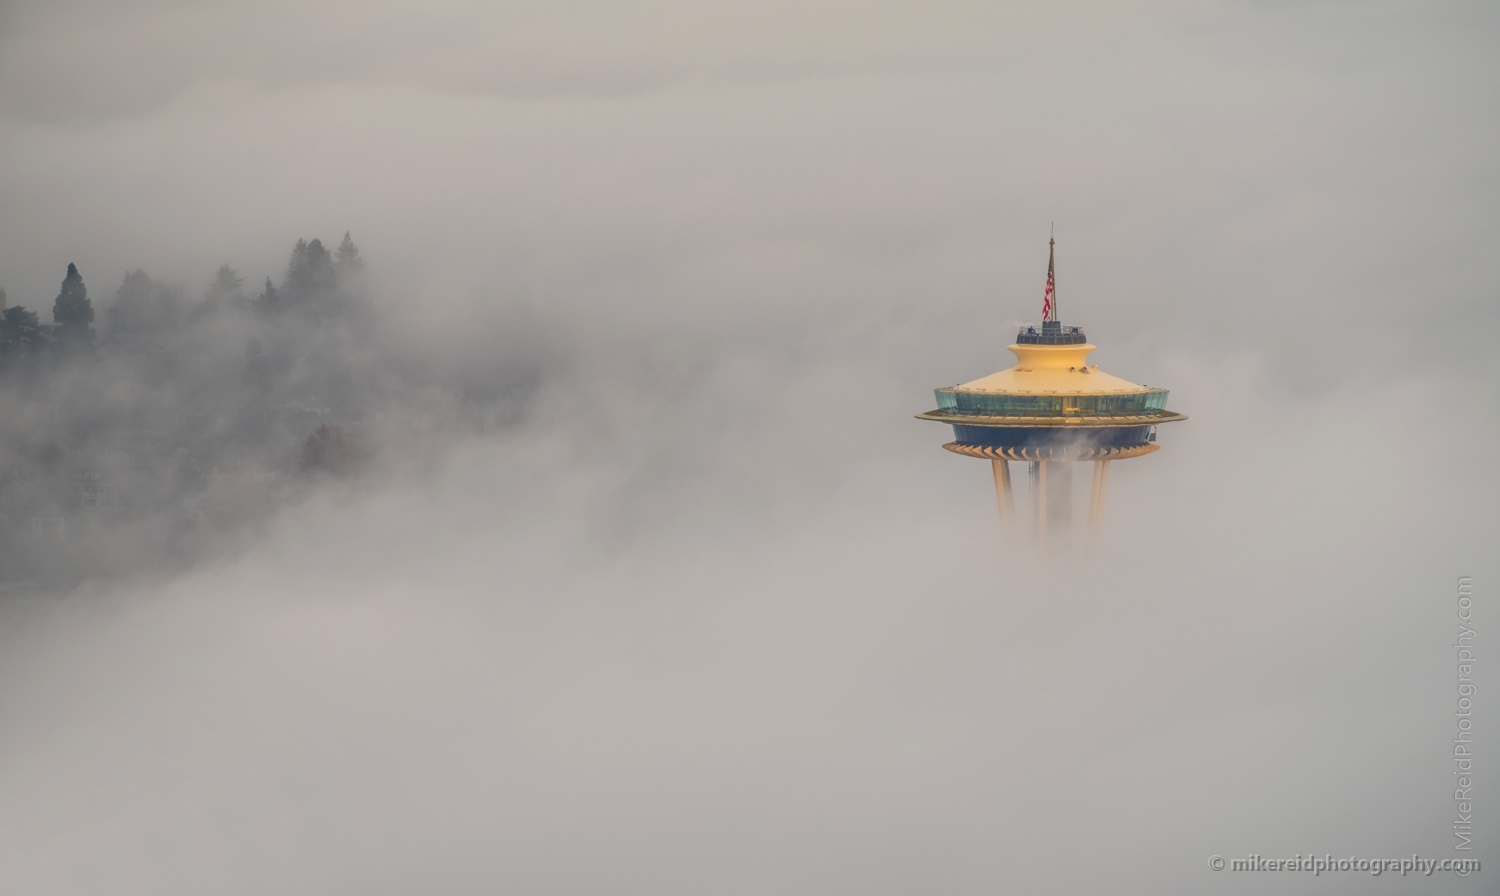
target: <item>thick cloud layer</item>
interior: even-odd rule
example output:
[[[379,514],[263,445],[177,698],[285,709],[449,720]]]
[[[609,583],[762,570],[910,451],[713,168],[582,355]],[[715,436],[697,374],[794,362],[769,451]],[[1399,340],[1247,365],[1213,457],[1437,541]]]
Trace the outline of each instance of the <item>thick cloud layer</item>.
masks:
[[[379,425],[380,467],[283,508],[253,537],[143,577],[97,576],[64,593],[8,585],[0,615],[0,890],[31,893],[490,892],[1363,892],[1419,885],[1398,875],[1211,872],[1209,855],[1495,858],[1486,666],[1480,666],[1478,832],[1472,854],[1452,850],[1455,579],[1475,577],[1481,649],[1494,620],[1496,263],[1494,13],[1482,5],[1192,4],[1157,6],[744,7],[719,13],[666,5],[418,7],[13,3],[0,9],[0,282],[11,302],[46,311],[70,260],[101,297],[137,266],[198,293],[221,263],[280,280],[293,239],[353,231],[364,252],[393,382]],[[1002,368],[1008,324],[1037,314],[1047,227],[1057,221],[1062,315],[1089,328],[1101,368],[1169,389],[1189,421],[1162,429],[1163,452],[1116,466],[1100,553],[1047,564],[1000,533],[985,465],[939,451],[929,389]],[[1436,892],[1488,893],[1489,871],[1421,881]]]

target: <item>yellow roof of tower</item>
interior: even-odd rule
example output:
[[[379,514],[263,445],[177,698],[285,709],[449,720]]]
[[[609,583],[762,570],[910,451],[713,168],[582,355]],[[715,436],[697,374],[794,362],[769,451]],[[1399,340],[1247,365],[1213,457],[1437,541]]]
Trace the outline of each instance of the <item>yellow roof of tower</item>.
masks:
[[[959,391],[1004,394],[1098,395],[1138,393],[1151,391],[1148,387],[1113,376],[1087,364],[1087,358],[1096,347],[1091,343],[1064,345],[1034,345],[1012,344],[1008,348],[1019,359],[1015,366],[955,387]]]

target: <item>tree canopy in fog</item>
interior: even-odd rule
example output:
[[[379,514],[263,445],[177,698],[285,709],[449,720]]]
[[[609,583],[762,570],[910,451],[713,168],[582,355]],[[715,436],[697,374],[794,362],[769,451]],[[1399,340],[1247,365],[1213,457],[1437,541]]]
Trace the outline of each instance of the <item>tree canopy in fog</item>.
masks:
[[[383,347],[363,287],[364,261],[348,232],[334,253],[318,239],[296,241],[279,288],[267,277],[263,293],[251,300],[242,291],[243,277],[226,263],[197,295],[136,268],[123,275],[95,333],[95,314],[82,273],[70,263],[47,325],[23,305],[6,306],[0,324],[0,390],[9,412],[0,421],[0,558],[9,580],[64,583],[84,576],[129,571],[162,559],[188,560],[307,488],[314,474],[351,475],[372,448],[367,425],[383,394],[376,370]]]

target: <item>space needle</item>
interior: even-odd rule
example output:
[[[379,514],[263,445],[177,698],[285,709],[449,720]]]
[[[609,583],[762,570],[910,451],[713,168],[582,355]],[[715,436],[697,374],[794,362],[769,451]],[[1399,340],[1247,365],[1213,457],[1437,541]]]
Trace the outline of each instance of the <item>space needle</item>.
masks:
[[[1187,418],[1165,408],[1168,390],[1141,385],[1110,375],[1087,361],[1094,349],[1080,327],[1063,325],[1059,320],[1055,275],[1055,240],[1049,238],[1049,261],[1040,326],[1024,325],[1009,348],[1017,360],[1012,367],[960,385],[935,390],[938,408],[917,417],[953,426],[954,440],[942,446],[950,452],[990,461],[1002,520],[1012,532],[1016,530],[1010,462],[1028,464],[1031,528],[1042,548],[1060,546],[1071,525],[1073,465],[1089,461],[1093,464],[1088,516],[1090,535],[1097,535],[1105,500],[1111,462],[1144,456],[1158,450],[1157,426]]]

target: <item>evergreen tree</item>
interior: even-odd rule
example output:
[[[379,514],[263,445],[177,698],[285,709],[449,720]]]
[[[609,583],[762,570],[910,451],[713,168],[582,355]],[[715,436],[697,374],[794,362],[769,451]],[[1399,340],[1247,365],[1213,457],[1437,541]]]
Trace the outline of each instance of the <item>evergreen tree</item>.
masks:
[[[219,313],[228,307],[244,307],[246,300],[241,291],[243,280],[235,270],[227,264],[222,264],[204,295],[202,301],[191,304],[183,317],[184,324],[190,329],[197,327],[203,321]]]
[[[319,239],[308,241],[299,239],[292,252],[282,290],[289,302],[302,303],[313,301],[332,290],[336,282],[336,274],[332,255]]]
[[[138,269],[126,274],[117,292],[114,304],[106,310],[107,330],[111,332],[132,331],[145,328],[150,316],[152,299],[155,285],[144,271]]]
[[[243,279],[228,263],[221,265],[216,273],[215,278],[208,291],[207,298],[210,302],[228,301],[234,303],[242,301],[241,290]]]
[[[4,307],[3,315],[0,315],[0,353],[11,354],[33,350],[42,343],[44,333],[37,315],[21,306]],[[0,305],[4,305],[4,294],[0,291]]]
[[[182,319],[184,301],[180,289],[156,283],[143,271],[139,269],[127,274],[117,292],[115,302],[105,313],[110,332],[132,331],[159,332],[174,330]]]
[[[253,300],[255,308],[266,313],[272,313],[280,309],[280,296],[269,277],[266,277],[263,293]]]
[[[87,289],[75,264],[70,263],[59,294],[54,303],[53,318],[56,325],[56,334],[60,341],[76,344],[91,344],[95,334],[91,326],[94,319],[94,310],[87,296]]]
[[[335,264],[337,272],[341,279],[347,281],[358,277],[363,272],[364,264],[358,249],[352,241],[350,233],[347,230],[337,251]]]

